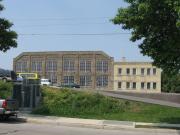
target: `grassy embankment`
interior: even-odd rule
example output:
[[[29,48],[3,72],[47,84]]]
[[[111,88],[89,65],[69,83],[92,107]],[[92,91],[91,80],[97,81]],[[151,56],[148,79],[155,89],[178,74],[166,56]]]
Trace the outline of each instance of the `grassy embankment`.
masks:
[[[147,122],[157,122],[176,123],[180,123],[180,109],[176,108],[163,106],[144,103],[125,100],[112,98],[93,93],[85,92],[80,92],[68,90],[62,90],[45,87],[42,90],[42,94],[43,96],[42,101],[39,107],[32,112],[36,114],[47,115],[60,116],[67,117],[88,118],[92,119],[96,119],[119,120],[126,121]]]

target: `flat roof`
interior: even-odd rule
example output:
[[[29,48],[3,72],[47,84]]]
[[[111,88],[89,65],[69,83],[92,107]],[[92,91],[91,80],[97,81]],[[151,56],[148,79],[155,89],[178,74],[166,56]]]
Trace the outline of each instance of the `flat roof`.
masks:
[[[114,62],[114,65],[130,65],[131,64],[135,65],[138,64],[136,65],[141,64],[153,64],[153,62],[147,62],[141,61],[143,62],[139,61],[126,61],[124,62]]]
[[[40,51],[36,52],[23,52],[13,59],[15,59],[15,60],[25,55],[41,55],[48,54],[46,55],[50,54],[48,55],[64,54],[101,54],[109,58],[113,58],[112,59],[114,58],[108,55],[108,54],[103,51]]]

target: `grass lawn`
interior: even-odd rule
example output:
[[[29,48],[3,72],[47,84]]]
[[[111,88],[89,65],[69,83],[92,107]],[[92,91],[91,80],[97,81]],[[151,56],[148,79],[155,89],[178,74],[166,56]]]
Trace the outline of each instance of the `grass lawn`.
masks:
[[[148,122],[174,123],[180,123],[180,109],[178,108],[169,107],[163,106],[144,103],[125,100],[123,99],[116,99],[98,94],[86,92],[80,92],[68,90],[62,90],[51,88],[45,87],[43,88],[42,89],[42,95],[43,97],[40,105],[32,112],[35,114],[47,115],[67,117],[75,117],[80,118],[97,119],[118,120],[125,121]]]

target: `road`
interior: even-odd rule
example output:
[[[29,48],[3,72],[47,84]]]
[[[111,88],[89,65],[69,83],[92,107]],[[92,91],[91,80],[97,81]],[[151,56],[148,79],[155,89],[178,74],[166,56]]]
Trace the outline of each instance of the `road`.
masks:
[[[174,130],[156,129],[131,129],[113,130],[95,129],[90,128],[72,127],[58,126],[41,124],[23,123],[16,123],[6,122],[4,123],[0,122],[0,135],[180,135],[180,131]]]
[[[137,97],[135,96],[124,95],[121,93],[116,92],[112,91],[102,91],[98,92],[101,93],[103,95],[116,98],[125,99],[129,100],[142,102],[147,103],[156,104],[166,106],[175,107],[180,108],[180,104],[178,103],[171,102],[167,101],[160,100],[148,98]]]

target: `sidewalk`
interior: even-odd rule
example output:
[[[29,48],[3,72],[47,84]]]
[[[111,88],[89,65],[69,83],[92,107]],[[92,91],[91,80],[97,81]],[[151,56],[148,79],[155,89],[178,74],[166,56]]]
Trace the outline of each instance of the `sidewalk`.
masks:
[[[73,118],[58,117],[52,116],[43,116],[39,115],[23,114],[21,113],[18,119],[20,121],[24,121],[29,123],[44,124],[57,125],[62,126],[83,127],[101,129],[114,129],[118,130],[121,129],[127,129],[144,128],[158,128],[175,129],[180,129],[180,124],[170,124],[152,123],[147,123],[133,122],[123,121],[105,120],[85,119]]]

